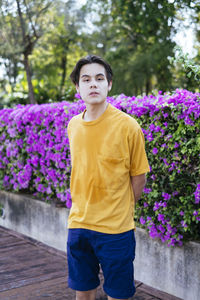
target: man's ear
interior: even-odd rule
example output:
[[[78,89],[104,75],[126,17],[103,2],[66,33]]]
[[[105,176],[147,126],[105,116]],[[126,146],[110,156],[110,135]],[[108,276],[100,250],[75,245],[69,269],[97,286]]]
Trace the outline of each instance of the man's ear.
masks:
[[[76,90],[79,94],[79,85],[77,84],[75,86],[76,88]]]
[[[112,82],[111,80],[108,86],[108,91],[110,91],[112,87]]]

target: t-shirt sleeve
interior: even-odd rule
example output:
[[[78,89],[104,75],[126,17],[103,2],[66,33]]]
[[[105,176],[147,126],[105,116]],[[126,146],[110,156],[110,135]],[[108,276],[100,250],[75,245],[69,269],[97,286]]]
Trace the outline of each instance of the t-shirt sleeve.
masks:
[[[146,153],[145,148],[145,141],[143,133],[139,125],[135,129],[130,135],[130,140],[129,138],[130,144],[130,176],[135,176],[149,172],[150,170]]]
[[[67,134],[69,139],[70,139],[71,129],[72,125],[72,121],[73,117],[69,122],[67,126]]]

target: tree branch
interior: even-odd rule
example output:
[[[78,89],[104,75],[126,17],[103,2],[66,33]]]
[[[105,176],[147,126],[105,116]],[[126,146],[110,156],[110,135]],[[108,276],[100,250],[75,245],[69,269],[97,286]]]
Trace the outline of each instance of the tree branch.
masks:
[[[33,26],[32,18],[31,18],[29,9],[27,5],[26,0],[23,1],[26,8],[26,12],[28,16],[28,18],[31,24],[32,29],[34,33],[34,35],[38,40],[39,36],[36,31],[34,24]]]

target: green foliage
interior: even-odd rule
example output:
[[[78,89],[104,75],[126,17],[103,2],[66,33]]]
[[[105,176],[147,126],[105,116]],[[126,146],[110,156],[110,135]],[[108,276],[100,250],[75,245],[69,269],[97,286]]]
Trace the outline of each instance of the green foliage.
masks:
[[[171,38],[172,33],[174,32],[173,21],[175,17],[176,10],[175,5],[166,0],[161,3],[146,1],[140,1],[119,0],[115,1],[88,1],[88,9],[93,10],[95,7],[100,17],[99,20],[94,22],[97,27],[93,34],[102,43],[102,47],[98,51],[99,55],[103,52],[105,57],[111,64],[116,75],[113,87],[113,94],[119,94],[122,92],[126,94],[140,94],[144,93],[148,94],[154,88],[160,89],[164,91],[169,89],[171,85],[171,72],[169,68],[168,56],[172,55],[172,51],[175,45]]]
[[[156,89],[166,91],[181,87],[196,91],[199,87],[199,81],[195,81],[195,72],[200,72],[196,69],[199,59],[198,55],[192,64],[187,61],[187,72],[191,77],[185,76],[184,69],[178,70],[169,64],[169,57],[173,55],[174,42],[172,38],[176,31],[175,20],[181,13],[181,9],[187,7],[193,19],[193,23],[198,24],[200,18],[198,5],[198,1],[181,0],[175,1],[165,0],[161,2],[157,1],[101,0],[87,0],[87,5],[82,9],[76,9],[74,0],[65,1],[57,0],[18,1],[20,4],[24,26],[20,22],[14,0],[10,1],[1,1],[0,14],[0,59],[0,64],[5,70],[5,74],[0,82],[0,98],[4,105],[11,106],[15,103],[28,103],[30,98],[27,80],[27,75],[24,71],[24,53],[29,54],[30,74],[32,78],[35,99],[39,103],[72,99],[75,90],[69,79],[69,75],[77,60],[89,53],[93,53],[102,56],[111,63],[114,73],[112,95],[123,93],[129,95],[147,94]],[[88,26],[88,21],[92,22],[93,26]],[[21,32],[24,27],[25,37]],[[199,31],[195,30],[198,39]],[[182,21],[185,17],[181,15]]]
[[[151,237],[160,237],[162,241],[168,240],[169,245],[173,245],[177,242],[181,244],[181,239],[184,241],[192,239],[200,240],[199,228],[200,210],[198,202],[195,202],[195,198],[194,193],[200,182],[200,119],[199,117],[200,97],[193,102],[190,95],[183,91],[185,95],[185,104],[181,103],[182,95],[172,97],[171,105],[167,103],[156,112],[143,115],[138,119],[144,131],[146,138],[146,149],[149,161],[151,167],[151,171],[148,175],[148,179],[144,194],[141,200],[138,204],[137,215],[137,221],[142,223],[147,228]]]
[[[4,213],[3,207],[4,208],[2,204],[0,202],[0,217],[3,217]]]
[[[186,73],[188,78],[192,78],[190,77],[193,76],[195,81],[198,81],[196,82],[200,83],[200,65],[195,63],[195,62],[193,59],[189,58],[189,54],[188,53],[184,54],[181,48],[182,47],[176,46],[174,49],[177,55],[175,58],[171,58],[171,62],[175,64],[177,63],[181,64],[181,65],[183,69]]]
[[[56,101],[69,100],[73,99],[75,91],[74,87],[69,79],[69,75],[77,60],[82,56],[86,55],[87,51],[83,50],[81,44],[84,38],[84,34],[80,35],[79,30],[83,23],[84,17],[79,11],[74,9],[74,1],[71,0],[66,3],[58,0],[48,10],[45,16],[40,16],[42,24],[39,23],[37,28],[39,38],[36,44],[33,40],[34,47],[29,55],[30,67],[31,71],[34,95],[37,103],[42,103]],[[16,55],[17,62],[16,69],[17,71],[13,80],[14,72],[10,72],[8,77],[9,81],[6,88],[2,83],[2,96],[5,104],[11,106],[18,103],[24,104],[28,103],[28,86],[27,77],[21,62],[22,57],[20,55],[23,51],[23,41],[19,40],[18,43],[14,40],[8,38],[9,41],[13,43],[12,51],[16,50],[19,44],[20,48]],[[2,42],[2,48],[0,44],[0,55],[7,57],[2,49],[3,45],[9,47]],[[16,18],[11,14],[12,23],[19,20]],[[39,1],[35,2],[35,11],[38,9]],[[7,30],[7,22],[3,27],[3,32]],[[14,57],[10,57],[9,62],[14,63]],[[26,22],[28,17],[26,12],[24,16]],[[11,30],[8,34],[12,35],[15,32]],[[33,13],[33,20],[35,25],[34,17],[35,16]],[[46,2],[41,0],[41,3]],[[3,18],[0,19],[3,23]],[[17,46],[14,48],[14,43]],[[5,68],[8,72],[8,67]]]

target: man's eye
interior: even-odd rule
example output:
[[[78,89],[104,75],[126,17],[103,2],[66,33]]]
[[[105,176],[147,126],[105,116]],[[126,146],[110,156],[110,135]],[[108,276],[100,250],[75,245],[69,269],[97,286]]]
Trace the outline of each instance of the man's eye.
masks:
[[[103,78],[98,78],[98,82],[99,81],[103,80]]]

